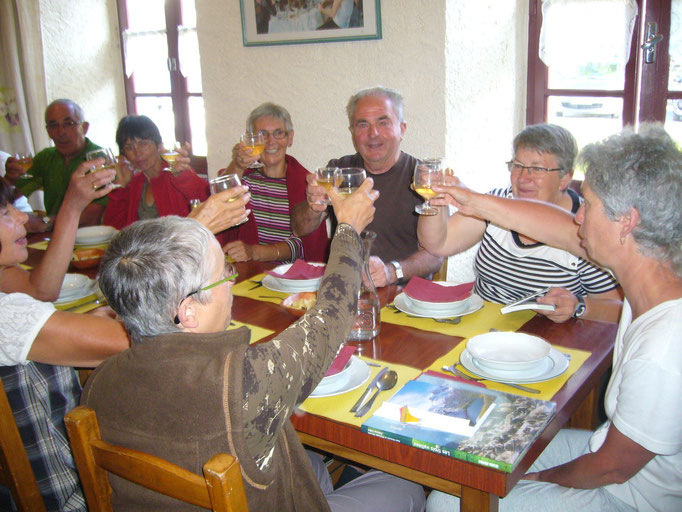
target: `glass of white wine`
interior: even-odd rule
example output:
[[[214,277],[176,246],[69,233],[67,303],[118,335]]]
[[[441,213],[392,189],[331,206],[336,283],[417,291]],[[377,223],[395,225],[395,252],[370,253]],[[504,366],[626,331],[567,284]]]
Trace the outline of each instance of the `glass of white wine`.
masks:
[[[176,141],[171,145],[169,144],[164,144],[163,149],[160,154],[161,158],[168,163],[169,167],[164,169],[164,170],[172,172],[174,163],[180,155],[179,150],[182,146],[180,142]]]
[[[265,136],[260,132],[254,132],[248,131],[241,135],[241,141],[244,146],[251,149],[251,156],[258,156],[265,150]],[[263,167],[263,163],[256,161],[249,165],[250,168],[259,168]]]
[[[90,151],[86,153],[86,160],[103,159],[105,163],[95,168],[89,172],[96,172],[107,169],[112,169],[116,170],[117,162],[113,152],[110,148],[102,148]],[[116,175],[111,183],[113,188],[121,188],[121,185],[114,183],[116,180]]]
[[[232,188],[241,186],[242,184],[240,177],[236,174],[226,174],[209,180],[209,185],[210,193],[213,195]],[[234,197],[229,199],[228,202],[236,200],[239,196]],[[236,225],[243,224],[248,219],[245,220]]]
[[[32,167],[33,163],[33,155],[30,153],[20,153],[15,155],[18,164],[24,172],[23,177],[28,178],[32,178],[32,176],[26,172]]]
[[[423,204],[415,206],[415,212],[421,215],[437,215],[440,210],[430,205],[430,200],[438,194],[432,190],[432,185],[442,185],[444,181],[444,174],[441,163],[441,159],[437,158],[430,158],[417,163],[414,170],[413,185],[414,189],[425,201]]]
[[[328,193],[329,190],[334,183],[334,175],[338,168],[334,167],[320,167],[316,169],[316,180],[317,184],[321,186],[325,189],[325,193]],[[327,195],[325,200],[318,202],[321,204],[330,205],[331,201],[329,199]]]
[[[334,186],[339,190],[339,194],[345,197],[348,196],[357,190],[366,178],[366,173],[364,169],[358,168],[339,168],[334,175]]]

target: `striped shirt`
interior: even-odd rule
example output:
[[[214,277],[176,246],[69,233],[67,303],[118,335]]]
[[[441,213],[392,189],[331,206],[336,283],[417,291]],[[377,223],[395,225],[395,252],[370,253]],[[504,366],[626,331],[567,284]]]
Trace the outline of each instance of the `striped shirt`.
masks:
[[[291,229],[290,216],[290,208],[286,182],[286,177],[272,178],[264,175],[258,170],[251,170],[243,175],[243,183],[248,185],[251,196],[249,207],[252,211],[257,227],[259,244],[272,244],[278,242],[285,241],[289,246],[292,256],[290,261],[305,257],[302,243],[300,238],[294,236]]]
[[[567,289],[577,296],[603,293],[617,287],[618,283],[610,272],[568,252],[538,243],[524,244],[516,232],[504,229],[488,222],[475,261],[476,282],[474,291],[487,301],[508,304],[544,287],[559,287]],[[490,194],[503,197],[512,197],[511,187],[504,189],[494,189]],[[573,201],[572,213],[576,212],[580,205],[580,199],[574,191],[567,190]]]

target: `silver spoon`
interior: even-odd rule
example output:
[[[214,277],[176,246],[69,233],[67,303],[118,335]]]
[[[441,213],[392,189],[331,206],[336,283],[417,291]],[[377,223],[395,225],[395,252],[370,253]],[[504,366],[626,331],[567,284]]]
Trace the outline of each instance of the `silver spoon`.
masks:
[[[477,382],[482,381],[488,380],[490,379],[479,378],[470,376],[460,371],[456,367],[459,363],[454,364],[456,365],[448,366],[443,366],[443,369],[450,372],[456,376],[469,380]],[[532,393],[539,394],[540,390],[513,383],[495,381],[495,382],[517,389],[527,392]]]
[[[375,400],[381,391],[391,390],[396,385],[398,378],[397,372],[389,370],[380,378],[376,385],[377,388],[374,394],[366,404],[362,406],[362,408],[355,413],[355,417],[362,417],[370,410]]]

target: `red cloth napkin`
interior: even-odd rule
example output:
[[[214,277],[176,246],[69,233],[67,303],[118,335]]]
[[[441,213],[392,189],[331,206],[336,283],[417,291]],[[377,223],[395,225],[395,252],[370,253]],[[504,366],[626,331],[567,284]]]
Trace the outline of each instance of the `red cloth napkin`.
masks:
[[[320,278],[325,273],[325,266],[317,266],[309,264],[302,260],[296,260],[286,272],[283,275],[273,271],[267,271],[264,273],[280,278],[296,280]]]
[[[341,348],[341,349],[333,361],[325,376],[326,377],[334,375],[342,371],[353,354],[357,350],[356,346],[347,345]]]
[[[469,297],[474,286],[474,282],[453,286],[444,286],[416,276],[411,278],[403,290],[405,294],[412,298],[428,302],[451,302],[465,299]]]

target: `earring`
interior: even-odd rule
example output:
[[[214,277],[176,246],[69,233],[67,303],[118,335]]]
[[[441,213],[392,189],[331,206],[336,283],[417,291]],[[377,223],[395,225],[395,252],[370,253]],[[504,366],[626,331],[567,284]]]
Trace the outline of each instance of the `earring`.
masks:
[[[625,241],[625,236],[622,236],[621,234],[620,240],[620,244],[623,245],[624,245]]]

